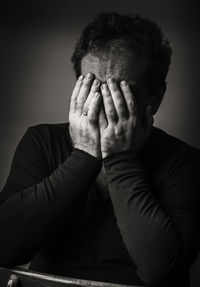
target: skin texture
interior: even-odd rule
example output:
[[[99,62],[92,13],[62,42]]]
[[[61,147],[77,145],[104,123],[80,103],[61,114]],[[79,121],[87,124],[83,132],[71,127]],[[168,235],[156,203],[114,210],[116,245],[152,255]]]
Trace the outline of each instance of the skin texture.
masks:
[[[74,147],[82,150],[88,153],[97,158],[101,158],[100,137],[100,132],[98,126],[98,121],[100,109],[100,104],[101,100],[100,93],[96,93],[99,87],[100,83],[99,81],[95,81],[93,75],[89,73],[86,77],[80,76],[76,84],[72,94],[70,105],[69,121],[70,123],[70,133],[73,141]],[[88,97],[90,97],[90,103],[89,108],[87,112],[87,116],[83,115],[84,104]]]
[[[150,103],[149,99],[150,99],[148,92],[148,88],[143,80],[143,75],[145,71],[147,63],[144,61],[139,60],[135,57],[129,53],[128,53],[123,50],[118,50],[108,54],[104,54],[100,53],[97,57],[90,54],[85,56],[82,60],[81,65],[81,70],[83,75],[85,75],[89,72],[95,75],[95,77],[101,81],[101,83],[106,83],[107,79],[111,77],[117,80],[118,83],[123,80],[127,81],[133,89],[137,86],[137,96],[135,93],[134,97],[140,99],[136,99],[137,105],[137,109],[139,109],[140,113],[143,113],[145,106]]]
[[[146,67],[146,63],[124,53],[113,53],[108,55],[104,53],[97,56],[87,55],[82,59],[81,68],[83,76],[78,79],[73,92],[70,107],[69,119],[71,136],[75,147],[85,151],[90,154],[98,158],[104,158],[112,154],[124,151],[138,151],[143,147],[149,135],[152,126],[153,120],[151,104],[151,99],[148,94],[148,90],[143,80],[143,75]],[[82,113],[86,111],[87,117]],[[132,94],[135,90],[135,95]]]

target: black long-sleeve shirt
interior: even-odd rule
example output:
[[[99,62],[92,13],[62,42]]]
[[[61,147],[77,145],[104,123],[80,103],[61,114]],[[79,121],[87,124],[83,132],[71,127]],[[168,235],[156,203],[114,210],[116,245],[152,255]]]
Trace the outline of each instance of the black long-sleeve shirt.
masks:
[[[199,246],[200,214],[200,154],[198,150],[167,134],[157,128],[153,128],[146,146],[140,154],[132,152],[123,152],[109,156],[103,160],[103,168],[100,160],[80,150],[72,148],[69,132],[68,124],[45,124],[29,128],[17,147],[12,163],[11,170],[6,183],[0,195],[0,266],[10,267],[26,263],[33,258],[30,269],[42,272],[50,273],[78,278],[127,284],[146,284],[150,286],[188,286],[189,267],[197,255]]]

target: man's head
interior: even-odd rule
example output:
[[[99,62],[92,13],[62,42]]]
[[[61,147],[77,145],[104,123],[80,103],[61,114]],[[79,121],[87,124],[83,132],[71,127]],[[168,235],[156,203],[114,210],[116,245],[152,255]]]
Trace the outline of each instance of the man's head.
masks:
[[[103,82],[110,77],[114,77],[117,81],[124,80],[128,81],[133,89],[133,93],[139,106],[141,105],[140,109],[151,103],[154,113],[157,111],[166,89],[166,76],[169,68],[171,56],[171,49],[167,40],[156,24],[137,15],[133,17],[116,13],[105,13],[99,15],[93,22],[89,23],[83,31],[81,36],[76,45],[75,50],[72,56],[72,60],[77,78],[80,74],[84,75],[90,71],[97,78]]]

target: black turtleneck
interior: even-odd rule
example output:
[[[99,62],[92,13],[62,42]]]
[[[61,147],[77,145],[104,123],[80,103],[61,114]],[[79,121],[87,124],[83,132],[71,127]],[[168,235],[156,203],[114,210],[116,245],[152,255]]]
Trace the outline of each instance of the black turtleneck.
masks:
[[[124,284],[158,286],[189,286],[188,279],[189,267],[197,256],[199,243],[200,207],[200,154],[198,150],[154,127],[145,148],[140,154],[132,152],[123,152],[109,156],[101,161],[83,151],[72,148],[67,124],[45,124],[29,128],[21,140],[16,150],[12,163],[11,170],[6,183],[0,195],[0,265],[4,267],[11,267],[23,264],[31,260],[30,269],[43,272],[71,277]]]

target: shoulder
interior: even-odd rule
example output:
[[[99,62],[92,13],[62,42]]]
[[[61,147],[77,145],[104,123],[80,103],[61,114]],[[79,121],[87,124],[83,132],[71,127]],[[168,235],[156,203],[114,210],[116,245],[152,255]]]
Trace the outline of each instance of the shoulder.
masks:
[[[40,124],[29,127],[26,132],[27,136],[33,139],[34,138],[41,141],[58,140],[63,140],[68,141],[70,140],[69,131],[69,123],[60,123],[50,124],[46,123],[44,124]]]
[[[154,167],[160,173],[162,172],[165,178],[173,174],[177,174],[177,173],[181,172],[182,176],[185,175],[189,176],[190,175],[199,177],[200,175],[199,169],[200,163],[200,150],[194,147],[187,143],[182,140],[168,134],[162,130],[154,127],[151,134],[149,138],[148,145],[146,150],[148,158],[151,163],[152,167]]]
[[[44,124],[33,125],[35,126],[31,126],[26,130],[30,133],[34,135],[42,135],[48,137],[50,133],[51,134],[56,134],[59,136],[67,136],[68,132],[68,128],[69,124],[67,123],[57,123],[53,124],[43,123]]]
[[[151,150],[155,150],[158,154],[158,156],[169,157],[177,158],[177,157],[188,154],[199,156],[200,156],[200,150],[187,143],[182,140],[175,137],[158,128],[154,127],[150,136],[148,144],[149,144],[149,149]]]
[[[65,161],[67,157],[71,154],[72,150],[72,145],[69,132],[69,123],[60,123],[50,124],[46,123],[44,124],[40,124],[32,126],[27,129],[18,146],[16,155],[20,155],[26,156],[44,161],[48,167],[48,170],[51,172],[60,164]]]
[[[53,151],[54,150],[63,150],[63,152],[72,150],[71,149],[71,141],[69,131],[69,123],[60,123],[50,124],[46,123],[44,124],[40,124],[32,126],[29,127],[26,131],[24,135],[21,140],[21,146],[25,144],[31,147],[31,146],[35,149],[40,150],[43,152],[45,151],[49,153]]]

